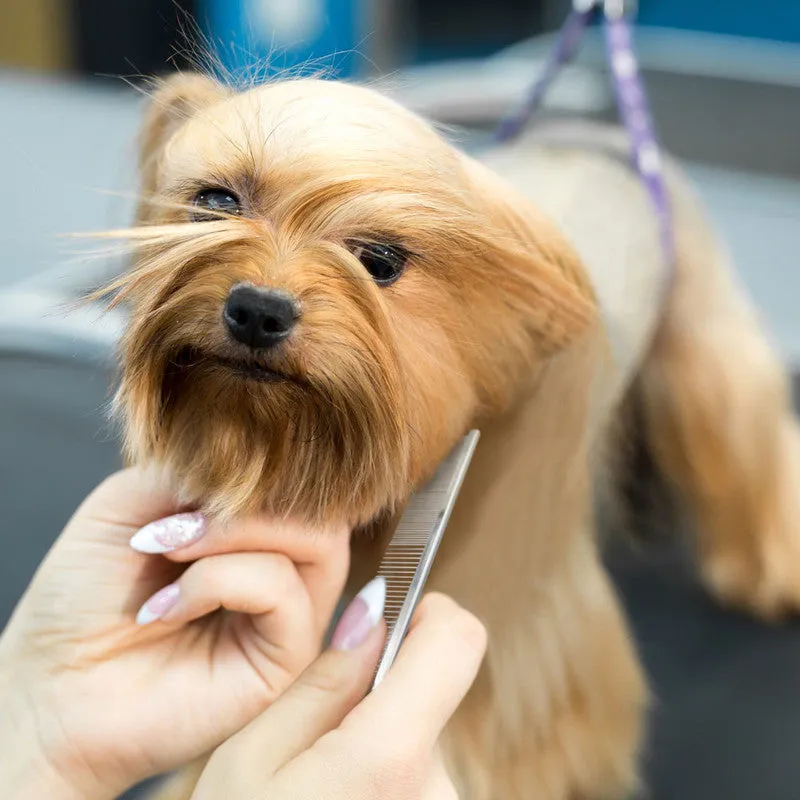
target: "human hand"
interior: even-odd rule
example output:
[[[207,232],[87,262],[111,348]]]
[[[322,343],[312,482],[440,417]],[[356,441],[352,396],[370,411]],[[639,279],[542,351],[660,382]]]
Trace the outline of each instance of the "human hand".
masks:
[[[284,800],[454,800],[458,797],[441,759],[437,744],[440,733],[475,679],[487,643],[484,627],[472,616],[443,595],[428,595],[420,604],[409,633],[390,672],[374,692],[364,700],[384,638],[380,607],[376,607],[375,581],[359,596],[373,602],[355,600],[334,637],[332,649],[322,655],[269,709],[215,751],[191,800],[247,800],[257,797]]]
[[[173,497],[140,470],[132,469],[113,475],[83,503],[46,558],[0,639],[0,777],[5,797],[50,797],[107,800],[143,778],[174,768],[212,750],[269,705],[317,655],[326,628],[345,581],[349,559],[349,533],[344,525],[315,533],[295,524],[258,519],[239,520],[224,528],[197,515],[181,516],[171,535],[174,551],[148,556],[132,549],[130,539],[141,527],[179,511]],[[169,530],[156,525],[137,535],[133,544],[152,553],[169,549]]]

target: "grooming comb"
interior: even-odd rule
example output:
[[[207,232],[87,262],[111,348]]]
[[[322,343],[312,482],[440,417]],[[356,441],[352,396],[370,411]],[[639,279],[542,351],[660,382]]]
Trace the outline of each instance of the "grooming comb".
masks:
[[[386,642],[373,683],[373,689],[382,681],[394,661],[407,632],[411,618],[419,600],[443,534],[447,525],[479,438],[479,431],[473,430],[464,437],[440,465],[431,480],[419,491],[411,497],[382,560],[378,574],[386,579],[386,599],[384,615],[388,630]]]

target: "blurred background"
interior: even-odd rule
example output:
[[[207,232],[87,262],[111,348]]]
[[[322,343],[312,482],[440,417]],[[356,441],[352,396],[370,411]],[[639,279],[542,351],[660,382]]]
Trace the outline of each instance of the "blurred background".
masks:
[[[117,444],[104,416],[113,376],[113,346],[124,318],[91,307],[64,312],[82,290],[125,264],[109,259],[86,258],[63,234],[127,225],[131,218],[136,133],[143,101],[139,88],[143,77],[210,62],[203,54],[213,49],[217,69],[248,74],[259,64],[259,75],[308,67],[351,80],[381,80],[387,91],[423,113],[453,126],[465,148],[479,148],[496,121],[538,74],[555,32],[570,9],[566,0],[0,0],[0,166],[4,201],[0,224],[0,608],[1,627],[45,551],[85,492],[119,464]],[[660,138],[685,164],[737,259],[738,268],[780,353],[793,372],[800,366],[800,233],[800,3],[777,0],[639,0],[638,48]],[[674,537],[657,537],[643,553],[611,553],[608,561],[629,611],[657,698],[645,761],[648,797],[661,800],[796,800],[800,772],[800,629],[794,624],[771,630],[714,607],[700,590]],[[578,59],[556,82],[542,114],[616,118],[600,38],[591,31]]]

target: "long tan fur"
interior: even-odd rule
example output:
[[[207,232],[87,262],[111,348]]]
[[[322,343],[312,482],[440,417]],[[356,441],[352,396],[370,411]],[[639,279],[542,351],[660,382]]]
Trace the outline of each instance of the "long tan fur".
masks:
[[[662,326],[639,379],[647,428],[656,462],[692,516],[699,565],[710,589],[724,602],[772,620],[797,612],[800,603],[800,430],[792,409],[790,387],[783,369],[759,327],[756,315],[733,273],[729,257],[709,230],[698,202],[684,189],[687,202],[679,209],[682,216],[678,243],[681,265]]]
[[[614,419],[628,393],[639,390],[657,459],[694,514],[705,573],[720,595],[766,612],[796,604],[793,479],[798,462],[795,425],[789,417],[781,372],[724,278],[714,242],[672,168],[680,256],[678,279],[662,320],[665,269],[656,224],[641,185],[619,159],[534,137],[475,161],[454,149],[425,122],[369,89],[311,80],[276,83],[236,93],[198,76],[178,76],[158,91],[148,113],[142,138],[142,197],[133,241],[134,265],[112,288],[133,310],[122,350],[124,373],[117,401],[130,459],[159,466],[186,500],[227,519],[249,510],[346,521],[354,527],[354,584],[370,576],[391,517],[466,429],[477,424],[484,433],[432,576],[432,586],[449,592],[489,626],[490,650],[479,680],[447,731],[444,745],[463,800],[594,800],[619,797],[634,786],[648,692],[616,600],[599,561],[592,500],[610,454]],[[241,281],[280,289],[297,297],[302,313],[298,329],[279,350],[257,358],[287,377],[282,383],[255,384],[228,370],[221,359],[244,356],[224,333],[220,312],[230,288]],[[351,241],[397,241],[411,254],[404,274],[391,287],[376,286],[355,256]],[[193,196],[208,187],[227,189],[242,202],[242,214],[191,222]],[[184,773],[164,797],[188,799],[194,777]],[[735,342],[740,365],[722,347],[726,337]],[[755,401],[779,412],[759,420]]]

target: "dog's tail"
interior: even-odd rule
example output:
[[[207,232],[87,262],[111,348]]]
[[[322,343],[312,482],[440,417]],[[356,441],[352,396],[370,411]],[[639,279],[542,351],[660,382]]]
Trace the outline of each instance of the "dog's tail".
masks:
[[[664,315],[626,401],[628,439],[622,471],[623,496],[635,530],[652,536],[657,527],[641,524],[641,514],[652,524],[653,491],[669,499],[669,508],[679,512],[706,579],[716,592],[731,602],[758,603],[765,614],[774,611],[768,581],[761,585],[754,564],[766,564],[780,552],[780,541],[800,513],[796,482],[800,471],[800,429],[793,415],[790,383],[738,281],[732,261],[706,219],[701,205],[680,174],[673,176],[676,259],[675,279],[665,302]],[[657,514],[664,516],[662,503]]]

